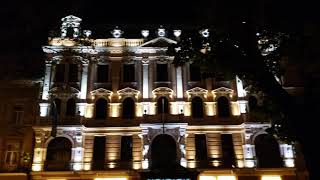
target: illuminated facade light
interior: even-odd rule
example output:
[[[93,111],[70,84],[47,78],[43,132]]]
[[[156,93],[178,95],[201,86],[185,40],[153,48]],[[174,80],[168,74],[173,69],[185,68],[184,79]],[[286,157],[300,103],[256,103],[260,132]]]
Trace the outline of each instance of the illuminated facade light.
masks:
[[[236,177],[234,176],[219,176],[218,175],[217,180],[236,180]]]
[[[216,176],[199,176],[199,180],[217,180]]]
[[[74,163],[73,166],[73,170],[78,171],[82,170],[82,164],[80,163]]]
[[[142,163],[142,169],[148,169],[149,168],[149,164],[148,160],[143,160]]]
[[[32,171],[41,171],[42,169],[42,165],[40,164],[33,164],[32,167]]]
[[[141,30],[141,35],[145,38],[147,38],[149,35],[149,30]]]
[[[182,32],[181,30],[173,30],[173,33],[176,38],[180,37],[180,36]]]
[[[281,176],[275,175],[265,175],[261,177],[261,180],[282,180]]]

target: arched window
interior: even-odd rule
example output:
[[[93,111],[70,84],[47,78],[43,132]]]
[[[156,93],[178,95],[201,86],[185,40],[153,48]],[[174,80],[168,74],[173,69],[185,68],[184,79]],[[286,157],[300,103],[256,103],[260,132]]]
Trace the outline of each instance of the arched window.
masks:
[[[195,118],[203,118],[203,102],[201,98],[199,97],[194,97],[192,100],[192,117]]]
[[[257,98],[254,96],[250,96],[248,102],[250,112],[251,111],[252,111],[256,110],[257,106]]]
[[[101,98],[100,98],[96,101],[95,106],[95,115],[96,119],[106,119],[107,115],[107,101],[105,99]]]
[[[273,168],[282,167],[282,159],[280,155],[279,145],[275,138],[271,135],[267,134],[261,134],[256,137],[254,142],[255,144],[256,155],[257,159],[257,163],[258,167],[265,168]]]
[[[70,141],[66,138],[62,137],[58,137],[50,141],[47,148],[47,152],[45,169],[50,171],[50,170],[54,171],[61,170],[69,170],[69,165],[71,158],[71,153],[72,145]]]
[[[218,116],[221,117],[229,117],[230,115],[229,101],[226,97],[222,96],[218,98],[218,103],[217,101],[218,107]]]
[[[135,110],[135,103],[133,99],[131,98],[128,98],[124,99],[124,100],[122,104],[122,117],[126,119],[132,119],[134,118]]]
[[[75,116],[76,106],[75,100],[74,98],[70,98],[67,102],[67,106],[66,113],[67,116]]]
[[[57,98],[55,98],[52,103],[51,106],[51,110],[50,112],[51,116],[60,115],[61,109],[61,100]]]
[[[151,168],[174,168],[177,162],[177,152],[176,141],[170,135],[166,134],[160,134],[153,139],[151,146]]]
[[[157,101],[157,108],[158,114],[163,113],[169,113],[168,99],[165,97],[160,97]]]

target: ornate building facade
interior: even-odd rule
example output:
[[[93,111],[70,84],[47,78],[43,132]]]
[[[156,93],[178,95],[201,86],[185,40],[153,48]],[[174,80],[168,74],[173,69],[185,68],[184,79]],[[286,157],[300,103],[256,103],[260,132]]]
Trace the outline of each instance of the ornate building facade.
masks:
[[[265,131],[271,126],[269,120],[250,115],[250,111],[260,102],[259,94],[253,94],[246,90],[241,79],[237,77],[230,81],[215,79],[202,79],[199,68],[189,63],[177,68],[172,63],[173,57],[166,55],[167,48],[170,44],[175,43],[181,34],[180,30],[169,31],[161,27],[155,31],[156,37],[150,38],[153,32],[149,30],[141,30],[142,38],[128,39],[122,37],[123,31],[116,27],[112,32],[113,38],[99,39],[91,38],[91,31],[81,29],[81,19],[74,16],[68,16],[62,19],[61,37],[49,38],[48,45],[42,46],[46,56],[45,75],[39,101],[40,113],[33,127],[35,137],[32,170],[32,179],[93,179],[97,180],[108,179],[164,179],[168,178],[212,180],[239,180],[243,179],[258,180],[291,180],[297,177],[294,146],[277,140]],[[150,175],[154,170],[170,168],[172,164],[179,164],[179,168],[172,167],[172,169],[196,172],[194,177],[179,174],[157,177]],[[56,124],[53,118],[57,119]]]

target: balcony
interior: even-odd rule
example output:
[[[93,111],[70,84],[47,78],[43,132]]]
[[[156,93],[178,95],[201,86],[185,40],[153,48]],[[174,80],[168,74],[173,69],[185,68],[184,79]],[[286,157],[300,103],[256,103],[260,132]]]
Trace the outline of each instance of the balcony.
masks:
[[[69,167],[71,166],[69,161],[58,161],[52,160],[49,160],[45,161],[44,165],[44,169],[47,171],[68,171],[72,168]]]

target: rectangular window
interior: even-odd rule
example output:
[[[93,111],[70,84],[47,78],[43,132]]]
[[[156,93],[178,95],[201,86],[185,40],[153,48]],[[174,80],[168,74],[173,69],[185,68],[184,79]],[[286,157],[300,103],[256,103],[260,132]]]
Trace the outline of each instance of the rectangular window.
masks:
[[[92,168],[95,170],[100,170],[104,169],[105,157],[105,151],[106,137],[104,136],[97,136],[94,138],[93,155],[93,164]]]
[[[124,161],[128,161],[132,160],[132,136],[122,136],[121,141],[121,160]]]
[[[58,64],[56,65],[55,74],[55,82],[64,82],[65,78],[65,64]]]
[[[109,66],[107,65],[98,65],[97,70],[97,82],[100,83],[104,83],[108,82],[109,76]]]
[[[196,154],[196,160],[207,160],[207,152],[206,135],[204,134],[195,134],[195,138]]]
[[[190,72],[190,80],[193,81],[201,81],[201,74],[200,67],[196,65],[192,64],[191,63],[189,68]]]
[[[157,64],[157,81],[168,81],[168,65],[166,64]]]
[[[79,81],[78,76],[78,65],[76,64],[69,64],[69,70],[68,72],[69,82],[77,82]]]
[[[221,134],[221,138],[222,154],[222,159],[223,167],[231,168],[232,166],[236,167],[235,159],[235,155],[233,143],[232,134]]]
[[[13,122],[16,124],[23,124],[24,112],[23,107],[19,105],[18,105],[14,106]]]
[[[7,148],[5,156],[5,161],[6,165],[16,165],[18,163],[19,159],[19,150],[18,146],[13,144],[9,144],[8,146],[7,144]]]
[[[135,80],[135,68],[134,64],[124,64],[123,67],[123,82],[134,82]]]

